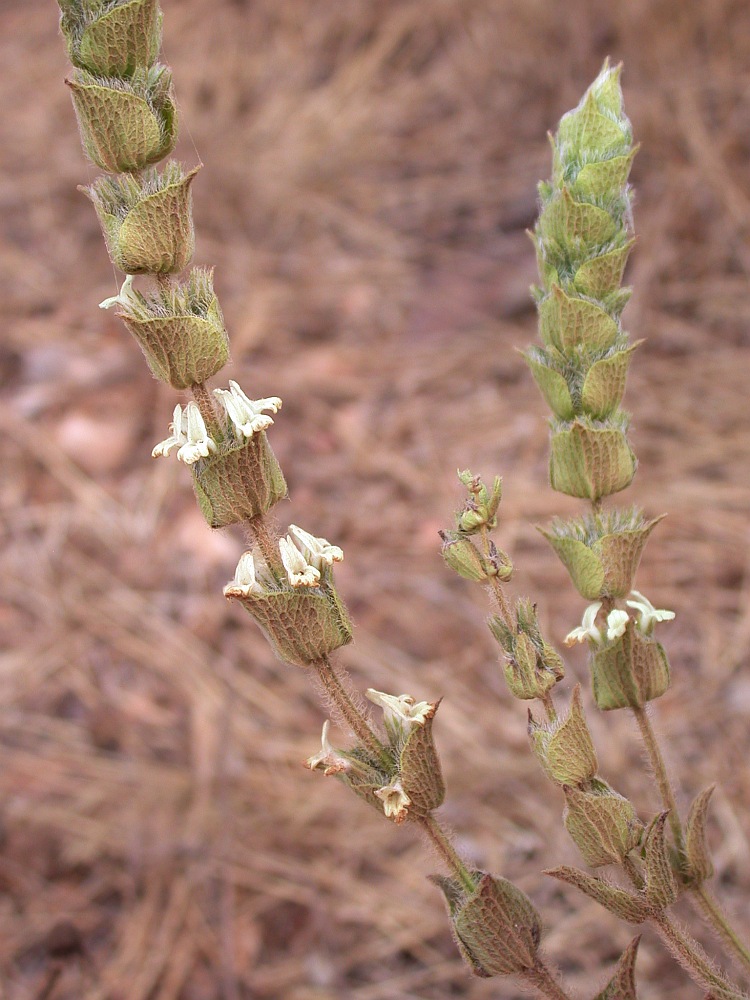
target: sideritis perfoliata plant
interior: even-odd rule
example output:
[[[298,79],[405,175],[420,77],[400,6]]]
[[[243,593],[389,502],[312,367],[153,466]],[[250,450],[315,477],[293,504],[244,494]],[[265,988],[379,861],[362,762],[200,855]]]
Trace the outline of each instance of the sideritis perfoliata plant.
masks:
[[[533,237],[541,284],[532,290],[537,305],[541,343],[524,352],[533,376],[552,413],[549,476],[554,490],[590,502],[583,514],[540,529],[568,571],[574,587],[588,603],[579,626],[569,632],[565,644],[587,643],[594,701],[601,711],[628,709],[635,715],[662,800],[663,811],[643,822],[634,806],[599,776],[597,756],[585,718],[580,687],[576,686],[567,712],[559,716],[551,692],[564,675],[562,660],[543,638],[532,601],[521,597],[513,606],[502,589],[512,576],[511,559],[497,548],[490,534],[495,527],[502,485],[497,477],[491,490],[468,471],[458,474],[469,495],[452,532],[443,532],[445,562],[462,577],[487,584],[497,609],[487,624],[500,646],[507,685],[517,699],[542,702],[542,719],[529,712],[530,743],[547,777],[561,788],[564,799],[563,823],[588,867],[619,866],[624,880],[619,885],[573,867],[560,867],[547,873],[580,890],[632,925],[650,922],[682,966],[714,997],[744,996],[707,958],[698,944],[672,920],[668,909],[686,892],[744,972],[750,971],[750,951],[735,933],[707,886],[713,871],[704,831],[712,787],[697,796],[684,826],[646,706],[666,692],[670,683],[670,661],[656,633],[675,613],[657,608],[633,584],[642,553],[661,516],[647,518],[637,507],[603,507],[603,499],[625,489],[634,478],[637,462],[628,439],[629,415],[621,408],[628,368],[639,342],[630,343],[620,319],[631,290],[620,285],[633,241],[629,172],[636,150],[622,103],[619,69],[606,64],[576,109],[563,116],[552,144],[552,177],[539,185],[540,211]],[[621,980],[600,996],[635,997],[632,980]],[[635,959],[635,943],[621,960],[630,969]]]
[[[383,714],[375,726],[332,654],[353,639],[351,621],[334,584],[333,566],[344,558],[341,548],[294,524],[279,538],[268,515],[287,492],[285,479],[266,436],[282,403],[278,397],[250,398],[236,381],[212,390],[207,384],[228,361],[228,338],[210,270],[189,267],[194,251],[190,187],[197,173],[172,160],[157,167],[176,145],[177,117],[170,70],[157,62],[163,22],[158,0],[60,0],[62,30],[74,68],[70,86],[86,154],[106,175],[86,190],[97,212],[111,260],[126,275],[119,294],[106,301],[137,340],[155,377],[193,398],[174,407],[168,436],[153,448],[154,457],[175,457],[189,469],[199,507],[211,528],[244,524],[251,542],[223,594],[243,607],[260,626],[279,658],[317,678],[336,721],[351,732],[351,744],[341,749],[329,743],[329,721],[324,722],[321,748],[306,761],[310,769],[338,779],[389,821],[420,826],[443,860],[446,872],[433,878],[445,898],[457,945],[473,973],[485,977],[512,975],[544,997],[568,998],[559,976],[540,955],[541,919],[527,895],[500,875],[475,870],[461,858],[436,815],[446,795],[432,728],[440,704],[369,689],[366,696]],[[631,803],[602,779],[579,688],[574,689],[569,709],[559,717],[551,693],[564,676],[563,659],[543,633],[532,600],[506,598],[503,588],[513,575],[512,561],[491,541],[501,499],[500,479],[488,487],[468,471],[460,475],[469,497],[452,530],[442,534],[444,558],[462,577],[487,584],[498,607],[488,624],[502,651],[506,680],[516,698],[541,701],[545,718],[528,720],[531,743],[545,773],[565,796],[565,826],[591,868],[617,864],[627,876],[627,888],[570,867],[552,871],[631,924],[651,923],[695,980],[717,998],[743,997],[667,913],[681,892],[689,892],[740,959],[750,966],[750,958],[705,887],[711,870],[704,829],[710,789],[698,797],[684,830],[644,707],[668,688],[670,666],[653,628],[670,617],[631,588],[641,552],[655,523],[634,510],[603,511],[601,499],[628,486],[636,464],[627,439],[627,417],[619,408],[632,351],[618,319],[629,294],[619,286],[632,241],[627,176],[635,150],[621,104],[618,72],[605,67],[578,108],[564,117],[554,141],[553,180],[541,187],[542,211],[535,234],[542,285],[537,291],[543,345],[527,354],[534,375],[553,411],[551,478],[554,488],[592,501],[593,509],[576,521],[555,523],[545,532],[589,605],[582,624],[567,639],[590,644],[595,701],[601,709],[629,708],[639,721],[664,798],[664,812],[643,822]],[[598,1000],[633,999],[637,939],[628,947]]]

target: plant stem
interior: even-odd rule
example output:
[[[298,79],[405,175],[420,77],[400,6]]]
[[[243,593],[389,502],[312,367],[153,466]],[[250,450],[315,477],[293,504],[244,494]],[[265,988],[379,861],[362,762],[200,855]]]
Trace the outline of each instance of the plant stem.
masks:
[[[514,625],[512,613],[508,602],[505,596],[502,585],[498,578],[495,576],[489,579],[490,590],[494,598],[500,612],[502,618],[507,627],[512,629]],[[491,542],[488,529],[485,524],[481,530],[482,547],[486,558],[489,559],[491,548]]]
[[[550,692],[548,691],[539,699],[542,703],[544,708],[549,722],[553,722],[557,721],[558,715]]]
[[[377,759],[390,768],[393,763],[387,749],[370,727],[363,715],[352,699],[337,673],[333,665],[326,656],[312,663],[326,695],[338,711],[343,719],[365,747],[372,752]]]
[[[439,822],[431,813],[415,819],[422,827],[440,856],[446,864],[460,881],[467,892],[474,893],[477,886],[476,881],[453,846],[446,832]]]
[[[652,769],[658,785],[664,808],[669,811],[669,822],[678,852],[682,855],[684,848],[684,835],[676,801],[667,769],[657,738],[645,708],[640,707],[631,709],[640,729],[642,740],[647,751]]]
[[[219,430],[219,426],[211,393],[204,383],[196,383],[191,386],[191,390],[195,401],[199,409],[204,422],[210,435],[215,438],[221,436],[217,433]]]
[[[254,540],[257,544],[269,569],[280,577],[286,577],[282,564],[276,536],[270,528],[266,519],[262,514],[246,522]]]
[[[740,990],[716,969],[698,942],[686,932],[673,923],[665,912],[651,916],[652,923],[674,957],[696,983],[707,989],[716,1000],[748,1000],[747,995]]]
[[[643,889],[645,884],[644,879],[641,873],[638,869],[635,863],[631,857],[628,855],[622,859],[622,865],[625,871],[635,888],[639,890]]]
[[[750,970],[750,950],[731,926],[727,916],[718,902],[705,885],[690,889],[690,893],[694,904],[704,918],[712,927],[731,954],[736,957],[746,970]]]
[[[535,987],[542,996],[550,998],[553,1000],[570,1000],[570,996],[560,985],[550,972],[548,968],[538,959],[535,967],[523,973],[519,977]]]
[[[669,810],[669,819],[676,846],[681,856],[684,850],[684,836],[675,798],[664,759],[656,736],[645,709],[641,708],[633,708],[632,710],[640,729],[643,742],[647,750],[652,768],[658,784],[664,808]],[[705,887],[699,886],[689,890],[697,908],[706,922],[710,925],[729,953],[737,958],[745,970],[750,970],[750,950],[731,926],[727,917],[716,900]]]

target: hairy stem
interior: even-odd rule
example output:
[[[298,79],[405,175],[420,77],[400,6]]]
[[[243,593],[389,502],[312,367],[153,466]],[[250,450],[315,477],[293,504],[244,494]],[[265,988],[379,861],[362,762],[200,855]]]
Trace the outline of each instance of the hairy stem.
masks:
[[[209,433],[213,438],[218,437],[219,426],[212,396],[210,390],[206,387],[205,383],[196,383],[191,388],[194,399],[200,411],[204,422]]]
[[[528,970],[518,977],[533,986],[542,996],[556,1000],[570,1000],[570,994],[566,992],[544,964],[539,959],[534,968]]]
[[[382,761],[389,769],[392,765],[392,760],[387,749],[370,727],[366,719],[353,700],[328,657],[323,657],[312,664],[326,694],[348,726],[361,742],[377,759]]]
[[[726,914],[719,903],[705,885],[690,889],[691,899],[707,923],[709,923],[726,948],[729,954],[736,957],[746,971],[750,971],[750,950],[732,927]]]
[[[549,722],[556,722],[558,718],[558,715],[550,692],[548,690],[539,700],[541,701]]]
[[[664,759],[657,738],[645,708],[633,708],[633,713],[639,726],[643,742],[647,750],[652,769],[658,785],[664,807],[669,810],[669,819],[676,847],[681,855],[684,850],[684,835],[674,794]],[[750,970],[750,950],[731,926],[726,915],[708,890],[702,887],[689,890],[697,908],[707,924],[712,928],[730,955],[735,957],[746,970]]]
[[[643,890],[645,883],[643,877],[632,857],[628,855],[623,858],[622,863],[623,868],[636,889]]]
[[[743,992],[715,967],[699,943],[685,931],[672,922],[666,913],[652,916],[651,922],[673,956],[688,973],[695,982],[709,991],[716,1000],[748,1000],[747,994]]]
[[[667,769],[656,734],[645,709],[641,707],[632,709],[640,730],[643,743],[646,749],[655,779],[656,779],[664,808],[669,811],[669,822],[677,849],[682,854],[684,847],[684,838],[682,826],[676,801]]]
[[[427,835],[440,856],[469,893],[473,893],[476,889],[476,882],[451,842],[446,832],[439,822],[431,813],[416,819]]]
[[[261,515],[247,522],[250,533],[270,570],[280,577],[284,578],[285,574],[279,551],[277,538],[264,516]]]

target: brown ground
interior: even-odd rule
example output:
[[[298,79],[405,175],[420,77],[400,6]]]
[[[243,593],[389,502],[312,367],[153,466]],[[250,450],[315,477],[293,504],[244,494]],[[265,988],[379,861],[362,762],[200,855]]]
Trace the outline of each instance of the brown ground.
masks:
[[[527,294],[535,263],[523,229],[534,221],[536,180],[549,170],[545,133],[578,98],[607,53],[626,62],[625,99],[643,148],[634,167],[639,243],[628,278],[637,287],[626,325],[648,341],[637,356],[628,394],[641,470],[626,499],[670,515],[651,541],[639,578],[640,588],[679,615],[667,633],[676,682],[655,712],[686,802],[710,780],[719,780],[712,829],[722,898],[748,925],[750,773],[749,588],[750,425],[748,419],[750,220],[750,7],[741,2],[490,0],[166,0],[166,46],[183,108],[183,157],[207,163],[194,189],[199,263],[213,263],[234,343],[232,371],[252,393],[285,398],[272,437],[294,495],[278,515],[343,544],[347,559],[337,576],[358,625],[356,645],[343,656],[357,685],[445,700],[437,727],[450,793],[444,814],[473,863],[517,879],[545,914],[547,952],[589,998],[631,931],[539,872],[577,857],[560,825],[561,797],[545,784],[527,750],[524,707],[507,696],[484,620],[485,595],[444,571],[435,535],[458,501],[456,466],[505,475],[502,539],[518,563],[516,587],[535,598],[556,642],[578,621],[583,605],[532,524],[575,507],[547,487],[545,411],[515,348],[534,337],[535,319]],[[437,867],[414,832],[389,825],[338,785],[298,765],[317,746],[322,714],[302,672],[276,663],[250,621],[220,597],[243,545],[238,533],[210,533],[196,513],[184,467],[148,458],[169,420],[175,396],[150,379],[136,346],[98,302],[117,288],[92,210],[75,188],[95,175],[82,159],[64,78],[66,62],[50,0],[1,0],[1,146],[2,377],[1,731],[0,997],[105,1000],[516,998],[511,982],[470,980],[455,951],[437,893],[424,876]],[[592,715],[604,774],[649,815],[656,807],[629,717]],[[647,931],[638,968],[643,1000],[700,997]],[[570,679],[586,674],[582,656],[570,655]]]

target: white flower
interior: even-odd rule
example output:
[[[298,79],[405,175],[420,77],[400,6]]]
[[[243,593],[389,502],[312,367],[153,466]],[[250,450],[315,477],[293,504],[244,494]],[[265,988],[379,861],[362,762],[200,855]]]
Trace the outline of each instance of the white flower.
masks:
[[[599,629],[595,624],[595,620],[598,613],[602,606],[602,602],[598,601],[589,605],[585,610],[582,621],[582,625],[574,629],[565,637],[564,641],[565,645],[570,646],[576,642],[580,643],[588,639],[592,640],[596,643],[602,643],[602,637]]]
[[[172,422],[169,428],[171,433],[169,437],[155,446],[152,451],[152,457],[168,456],[173,448],[184,446],[187,442],[184,424],[182,407],[178,404],[174,409]]]
[[[632,590],[631,595],[636,599],[626,601],[627,606],[636,610],[639,614],[639,627],[644,634],[650,634],[655,623],[665,621],[673,620],[676,614],[672,611],[661,609],[656,609],[646,597],[636,590]]]
[[[324,566],[329,567],[335,562],[343,561],[344,555],[342,549],[330,543],[325,539],[316,537],[295,525],[289,525],[289,532],[296,546],[300,551],[308,564],[322,572]]]
[[[436,705],[424,701],[416,703],[414,698],[407,694],[397,696],[384,693],[374,689],[367,689],[366,697],[384,710],[384,720],[387,726],[395,724],[400,725],[403,721],[413,725],[424,725],[435,713]]]
[[[133,275],[128,275],[125,279],[117,296],[110,297],[104,300],[99,304],[99,308],[104,309],[109,309],[115,306],[120,306],[127,307],[131,302],[136,301],[136,296],[132,288],[133,282]]]
[[[411,800],[404,790],[399,778],[395,778],[387,785],[375,790],[374,794],[383,801],[383,806],[386,817],[392,818],[398,825],[406,819]]]
[[[196,403],[191,402],[183,409],[177,404],[173,414],[173,420],[170,426],[171,436],[157,444],[152,451],[152,457],[167,456],[175,446],[179,448],[177,455],[178,460],[190,465],[216,451],[216,444],[208,434],[204,420]]]
[[[609,613],[607,620],[607,639],[611,641],[622,636],[625,632],[630,619],[628,613],[623,610],[615,609]]]
[[[247,597],[253,594],[260,595],[266,593],[259,580],[252,551],[247,551],[241,556],[235,571],[234,579],[223,588],[223,594],[227,597]]]
[[[308,587],[317,586],[320,581],[320,571],[313,566],[308,564],[304,557],[291,538],[288,536],[279,540],[279,546],[282,562],[287,574],[288,580],[292,587]]]
[[[271,410],[274,414],[281,408],[282,402],[280,398],[273,397],[256,400],[249,399],[236,382],[229,380],[229,390],[217,389],[212,391],[226,411],[237,432],[249,438],[273,424],[273,419],[269,416],[263,414],[262,410]]]
[[[350,762],[333,748],[328,741],[328,733],[331,724],[327,719],[323,726],[320,751],[306,760],[305,764],[309,769],[314,770],[321,768],[326,776],[343,772],[350,769]]]

